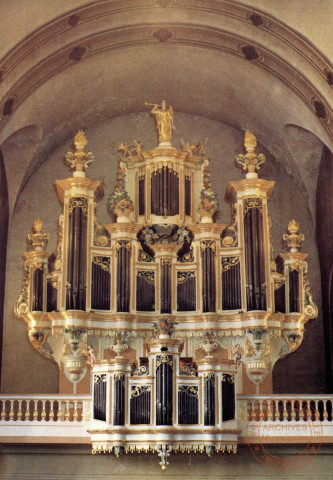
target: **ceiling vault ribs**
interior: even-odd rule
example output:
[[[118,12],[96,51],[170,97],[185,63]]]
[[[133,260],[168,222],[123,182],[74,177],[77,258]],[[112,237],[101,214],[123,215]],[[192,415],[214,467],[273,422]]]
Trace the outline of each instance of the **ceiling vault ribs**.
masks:
[[[333,140],[332,108],[310,81],[302,72],[275,53],[267,49],[259,43],[255,43],[240,35],[236,35],[217,28],[191,24],[174,24],[170,23],[127,25],[87,36],[57,51],[34,66],[19,79],[2,98],[2,113],[8,99],[13,99],[13,111],[34,91],[53,76],[78,61],[84,61],[95,55],[118,49],[140,47],[160,42],[156,32],[159,28],[168,29],[170,33],[163,43],[178,45],[183,45],[211,49],[217,49],[250,61],[270,72],[281,81],[299,97],[319,119],[329,135]],[[2,114],[0,121],[0,128],[5,124],[9,116]],[[246,55],[250,48],[257,54],[252,58]],[[72,54],[79,49],[81,53],[79,57]]]

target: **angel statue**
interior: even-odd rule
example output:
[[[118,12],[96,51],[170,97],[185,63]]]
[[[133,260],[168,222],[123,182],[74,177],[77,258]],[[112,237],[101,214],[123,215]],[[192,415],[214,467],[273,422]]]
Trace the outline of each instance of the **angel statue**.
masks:
[[[155,116],[157,129],[158,133],[159,143],[171,143],[172,132],[175,128],[173,122],[174,114],[172,106],[166,107],[166,101],[162,99],[161,105],[157,104],[147,103],[146,101],[145,105],[152,105],[153,107],[151,113]]]

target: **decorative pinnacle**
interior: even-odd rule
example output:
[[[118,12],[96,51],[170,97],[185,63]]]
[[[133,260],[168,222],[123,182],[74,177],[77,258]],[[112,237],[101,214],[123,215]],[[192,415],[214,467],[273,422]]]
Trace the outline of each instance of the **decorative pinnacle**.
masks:
[[[87,153],[84,151],[86,146],[88,142],[85,133],[80,129],[75,136],[74,139],[75,153],[68,152],[65,158],[67,162],[70,166],[76,172],[84,172],[93,160],[94,156],[91,152]]]
[[[305,238],[303,234],[298,234],[299,228],[299,224],[293,219],[288,223],[287,230],[288,233],[283,235],[283,240],[287,249],[294,253],[298,251],[300,249]]]
[[[84,147],[86,146],[88,142],[85,134],[83,130],[81,128],[77,133],[74,138],[74,144],[77,148],[78,150],[78,147]]]
[[[242,168],[246,173],[246,178],[258,178],[257,170],[259,170],[261,165],[265,162],[266,159],[264,154],[256,154],[255,150],[257,146],[257,140],[254,134],[248,130],[246,130],[244,138],[244,144],[246,151],[245,155],[241,154],[236,157],[236,161]]]
[[[40,250],[44,249],[49,239],[49,235],[45,233],[43,233],[44,224],[42,220],[38,218],[34,223],[32,229],[32,233],[28,234],[28,240],[35,249],[36,250]]]

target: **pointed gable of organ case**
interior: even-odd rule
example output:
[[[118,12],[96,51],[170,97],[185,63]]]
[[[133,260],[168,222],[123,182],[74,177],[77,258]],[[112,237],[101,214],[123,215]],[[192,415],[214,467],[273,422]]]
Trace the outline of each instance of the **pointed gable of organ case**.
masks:
[[[57,249],[52,254],[45,249],[48,239],[42,220],[37,219],[28,238],[31,248],[25,255],[24,281],[14,310],[26,323],[31,344],[43,355],[57,362],[61,371],[75,385],[91,374],[93,409],[90,430],[93,452],[113,452],[154,451],[159,455],[162,469],[166,468],[170,454],[177,451],[224,452],[236,453],[238,436],[236,394],[272,393],[272,369],[277,360],[296,350],[301,343],[306,322],[318,314],[310,292],[305,253],[300,252],[303,236],[295,219],[291,220],[283,238],[287,250],[273,259],[268,201],[275,183],[258,177],[258,172],[265,159],[264,155],[256,153],[257,139],[249,130],[244,137],[245,153],[238,155],[236,162],[243,170],[245,178],[229,182],[225,197],[232,210],[232,223],[228,226],[215,223],[215,215],[219,207],[210,179],[210,161],[205,152],[206,141],[200,139],[197,144],[182,141],[180,150],[172,145],[174,110],[163,101],[161,105],[151,104],[160,143],[153,150],[145,151],[141,142],[122,142],[118,148],[120,155],[115,189],[109,199],[109,207],[116,221],[107,225],[99,225],[96,214],[97,203],[103,194],[102,182],[89,179],[85,173],[94,155],[85,151],[87,140],[82,130],[74,137],[74,151],[67,154],[66,159],[73,172],[71,177],[56,181],[57,192],[64,209],[59,219]]]

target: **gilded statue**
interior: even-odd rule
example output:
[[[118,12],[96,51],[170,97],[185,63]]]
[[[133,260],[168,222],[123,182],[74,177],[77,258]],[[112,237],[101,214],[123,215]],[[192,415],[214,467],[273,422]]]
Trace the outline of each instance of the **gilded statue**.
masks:
[[[165,143],[163,142],[171,143],[172,132],[175,128],[173,122],[174,114],[172,106],[170,106],[167,108],[165,100],[162,100],[161,105],[157,104],[147,103],[146,101],[145,105],[152,105],[153,107],[151,113],[155,116],[157,129],[158,133],[159,143]]]

